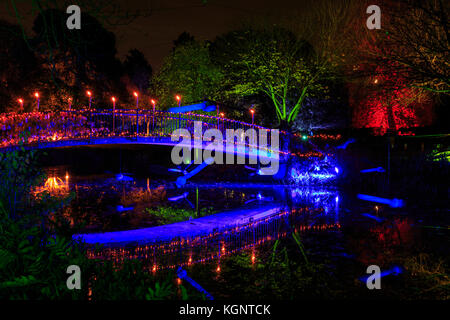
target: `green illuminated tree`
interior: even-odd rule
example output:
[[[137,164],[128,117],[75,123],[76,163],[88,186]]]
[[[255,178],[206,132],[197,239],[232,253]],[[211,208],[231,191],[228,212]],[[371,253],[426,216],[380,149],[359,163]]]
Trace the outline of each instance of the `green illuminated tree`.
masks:
[[[248,96],[260,94],[266,95],[274,106],[280,129],[290,129],[300,110],[306,98],[316,96],[326,96],[328,89],[327,81],[331,79],[330,64],[317,56],[309,43],[297,38],[295,34],[283,28],[275,27],[270,29],[254,30],[250,29],[231,32],[215,40],[213,49],[213,53],[217,63],[223,68],[225,76],[222,86],[223,95],[225,99],[234,96]]]
[[[196,42],[190,42],[185,45],[178,46],[165,60],[161,69],[152,79],[151,90],[151,94],[158,98],[160,106],[167,107],[175,105],[174,94],[181,94],[183,103],[190,103],[206,99],[215,99],[217,88],[222,78],[221,72],[211,61],[207,43],[203,44]]]

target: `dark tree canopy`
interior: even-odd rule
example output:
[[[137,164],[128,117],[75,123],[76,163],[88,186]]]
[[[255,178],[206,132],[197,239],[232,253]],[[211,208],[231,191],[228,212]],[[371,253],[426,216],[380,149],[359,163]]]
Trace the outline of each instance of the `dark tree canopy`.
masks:
[[[131,82],[138,90],[142,92],[146,91],[149,87],[150,81],[152,74],[152,68],[142,52],[136,49],[131,49],[125,59],[124,64],[124,71],[129,77]]]
[[[23,94],[25,88],[28,88],[28,83],[36,79],[39,69],[37,62],[34,55],[21,35],[21,30],[19,26],[11,24],[5,21],[0,21],[0,44],[1,42],[0,51],[0,111],[5,111],[11,103],[15,105],[16,99]]]
[[[195,42],[195,38],[189,33],[185,31],[178,36],[178,38],[173,41],[173,49],[174,51],[177,47],[189,44],[191,44]]]

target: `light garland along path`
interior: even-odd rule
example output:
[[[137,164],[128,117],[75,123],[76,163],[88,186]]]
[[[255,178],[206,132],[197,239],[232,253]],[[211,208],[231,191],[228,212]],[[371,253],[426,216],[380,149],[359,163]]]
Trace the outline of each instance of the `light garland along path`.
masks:
[[[129,244],[146,244],[158,242],[169,242],[176,238],[191,238],[199,236],[205,236],[213,233],[217,230],[237,227],[243,225],[263,219],[279,213],[283,208],[277,205],[266,205],[253,208],[239,209],[219,213],[191,220],[154,227],[132,230],[111,232],[73,235],[73,240],[80,240],[88,244],[100,244],[108,246],[119,246]]]

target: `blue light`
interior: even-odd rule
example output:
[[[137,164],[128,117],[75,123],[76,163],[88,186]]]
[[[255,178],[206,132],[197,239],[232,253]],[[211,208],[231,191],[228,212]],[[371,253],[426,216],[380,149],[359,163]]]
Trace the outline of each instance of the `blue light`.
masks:
[[[211,112],[216,110],[216,106],[214,105],[207,105],[206,102],[201,102],[203,103],[200,103],[188,105],[177,107],[170,108],[168,111],[174,113],[181,113],[194,111],[199,110],[201,110],[205,112]]]
[[[393,266],[392,268],[381,272],[379,276],[380,278],[389,275],[397,275],[402,273],[403,271],[401,267],[397,266]],[[367,279],[370,277],[368,276],[359,277],[362,282],[367,282]]]
[[[337,167],[335,167],[335,170],[336,174],[339,174],[339,168]]]
[[[117,205],[116,209],[119,213],[120,212],[130,211],[134,209],[133,207],[124,207],[121,205]]]
[[[130,177],[122,174],[123,173],[120,173],[116,175],[116,179],[119,181],[133,181],[133,178]]]
[[[381,173],[385,172],[384,168],[380,167],[376,167],[378,168],[366,169],[359,171],[362,173],[379,172]]]
[[[403,200],[394,198],[395,199],[390,199],[373,196],[362,194],[358,194],[357,197],[362,200],[387,204],[394,208],[399,208],[404,206],[404,202]]]

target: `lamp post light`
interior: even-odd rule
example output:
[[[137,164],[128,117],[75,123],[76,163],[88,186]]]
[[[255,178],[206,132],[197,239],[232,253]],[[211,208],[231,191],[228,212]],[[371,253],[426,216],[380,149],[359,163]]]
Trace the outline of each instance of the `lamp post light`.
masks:
[[[69,97],[68,99],[68,103],[69,111],[71,111],[72,102],[72,98]]]
[[[179,108],[181,104],[181,96],[180,95],[176,95],[175,98],[177,101]]]
[[[139,109],[138,108],[139,99],[139,95],[136,91],[134,92],[133,93],[133,94],[136,98],[136,136],[138,136],[139,130],[139,120],[138,116],[139,117],[138,113]]]
[[[250,109],[250,111],[252,118],[252,127],[254,124],[254,113],[255,113],[254,109]]]
[[[152,99],[151,98],[151,103],[153,108],[152,119],[152,130],[154,130],[155,124],[155,118],[156,104],[156,100]],[[149,134],[148,125],[147,127],[147,134]]]
[[[88,90],[89,91],[86,91],[87,96],[88,94],[89,100],[89,109],[91,109],[92,94],[92,92]]]
[[[23,109],[23,99],[21,98],[19,98],[18,101],[20,105],[20,111],[24,110]]]
[[[36,99],[37,103],[37,111],[39,111],[40,99],[39,93],[37,92],[35,92],[34,95]]]
[[[113,103],[113,131],[112,129],[114,135],[115,131],[115,110],[116,98],[113,96],[111,99]]]

